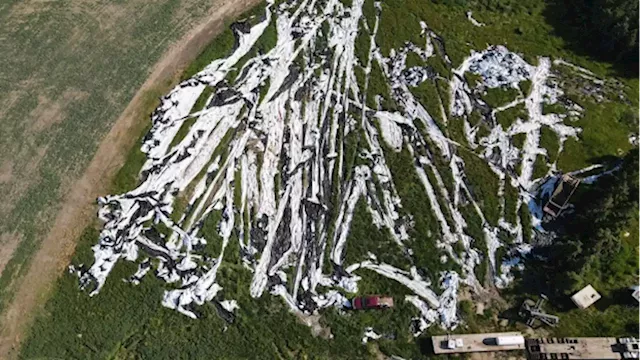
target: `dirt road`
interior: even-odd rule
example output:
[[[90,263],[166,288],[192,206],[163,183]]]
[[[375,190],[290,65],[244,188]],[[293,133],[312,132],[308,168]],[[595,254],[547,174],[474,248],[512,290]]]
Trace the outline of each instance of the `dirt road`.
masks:
[[[139,90],[101,143],[94,157],[82,176],[69,188],[60,211],[57,215],[53,226],[45,238],[30,264],[27,274],[20,281],[15,296],[0,319],[0,359],[8,359],[17,357],[20,344],[35,314],[41,309],[49,295],[57,278],[61,275],[73,254],[77,240],[81,232],[95,217],[95,198],[107,192],[114,176],[123,163],[129,151],[145,126],[148,118],[144,108],[145,98],[151,94],[167,92],[178,80],[181,72],[189,62],[193,60],[213,37],[224,29],[225,22],[239,15],[250,7],[260,3],[260,0],[216,0],[213,5],[205,21],[197,26],[169,48],[153,68],[150,76]]]

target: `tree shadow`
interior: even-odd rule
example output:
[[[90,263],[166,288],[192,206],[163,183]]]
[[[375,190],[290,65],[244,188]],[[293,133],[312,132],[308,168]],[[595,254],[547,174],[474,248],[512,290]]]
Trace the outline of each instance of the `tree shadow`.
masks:
[[[428,358],[435,356],[435,354],[433,346],[431,339],[431,337],[421,336],[423,337],[418,338],[416,342],[419,348],[420,353]]]
[[[620,305],[632,307],[638,307],[638,301],[633,298],[632,294],[632,290],[628,288],[621,288],[610,292],[608,295],[604,296],[600,299],[593,305],[600,311],[604,311],[608,308],[614,305]]]
[[[603,156],[592,157],[588,159],[588,163],[593,164],[600,164],[604,166],[604,169],[610,169],[614,168],[622,163],[624,157],[621,157],[613,155],[601,155]],[[598,169],[602,170],[603,168]]]
[[[597,43],[590,34],[586,34],[584,30],[583,18],[577,15],[582,11],[569,1],[565,0],[557,0],[553,1],[547,1],[543,15],[548,23],[553,27],[553,34],[565,40],[566,48],[576,54],[598,62],[606,62],[612,64],[613,75],[626,78],[637,78],[639,74],[638,67],[638,50],[624,54],[614,51],[603,51],[595,45]]]
[[[557,278],[557,258],[550,262],[549,257],[557,250],[550,246],[545,246],[528,255],[523,259],[525,270],[519,273],[518,278],[510,292],[513,295],[516,307],[513,312],[504,312],[505,318],[519,318],[518,311],[520,306],[525,299],[537,300],[542,293],[549,299],[543,307],[547,306],[555,311],[566,311],[571,309],[575,306],[566,293],[568,289],[565,285],[569,285],[568,281],[564,282]]]

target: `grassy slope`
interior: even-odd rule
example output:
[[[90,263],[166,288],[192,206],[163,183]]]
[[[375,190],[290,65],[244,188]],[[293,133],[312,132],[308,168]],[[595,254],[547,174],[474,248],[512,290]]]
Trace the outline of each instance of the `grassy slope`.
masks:
[[[417,35],[420,31],[418,21],[423,20],[437,33],[443,37],[446,49],[454,68],[458,66],[471,49],[480,50],[491,44],[504,44],[512,51],[522,54],[529,63],[537,64],[536,56],[550,56],[554,58],[562,58],[584,67],[602,76],[614,76],[618,74],[611,64],[594,61],[585,56],[580,56],[566,49],[562,39],[554,35],[554,28],[546,22],[543,12],[545,11],[544,3],[536,0],[528,0],[517,3],[521,10],[513,12],[496,12],[487,10],[479,6],[462,7],[434,3],[430,1],[415,1],[392,0],[383,2],[383,12],[381,24],[377,39],[383,53],[388,55],[390,48],[399,48],[408,38],[418,44],[423,42]],[[586,110],[584,118],[574,124],[584,129],[579,141],[569,140],[558,162],[558,169],[568,171],[578,169],[599,161],[606,155],[618,155],[618,149],[624,152],[631,148],[627,140],[628,133],[638,128],[636,124],[625,121],[629,110],[634,111],[638,104],[638,78],[618,78],[626,85],[625,92],[631,103],[631,106],[616,102],[609,102],[598,104],[588,101],[579,102]],[[475,18],[487,25],[483,27],[474,27],[466,18],[465,13],[469,8],[473,9]]]
[[[197,308],[202,320],[192,320],[174,311],[162,307],[160,303],[164,286],[153,276],[147,277],[137,288],[118,279],[128,277],[135,268],[135,264],[123,262],[117,265],[107,286],[96,298],[89,298],[86,293],[77,291],[77,280],[72,276],[65,276],[60,280],[56,293],[47,305],[46,311],[33,327],[33,335],[23,346],[22,358],[45,356],[60,358],[94,359],[109,358],[126,358],[135,355],[141,358],[158,359],[227,357],[232,358],[253,358],[257,353],[269,359],[303,351],[309,353],[322,354],[331,351],[329,347],[321,346],[320,340],[309,337],[309,329],[290,316],[284,304],[267,296],[261,299],[248,301],[248,288],[241,285],[250,282],[251,275],[241,265],[226,263],[219,273],[223,279],[224,292],[237,299],[241,308],[237,321],[224,332],[225,324],[216,314],[213,304]],[[89,247],[93,244],[97,235],[96,230],[89,228],[82,237],[75,261],[88,261],[91,255]]]
[[[266,295],[261,299],[250,299],[247,293],[250,274],[236,264],[227,262],[222,267],[220,276],[226,295],[240,302],[239,318],[223,332],[224,324],[209,304],[198,308],[204,319],[196,322],[159,305],[162,287],[151,275],[137,287],[117,280],[134,272],[131,264],[119,264],[102,293],[93,299],[78,291],[75,277],[67,275],[60,279],[56,292],[46,308],[46,313],[39,317],[23,349],[22,357],[52,356],[86,358],[124,358],[136,356],[166,358],[188,355],[194,357],[252,358],[259,354],[265,357],[303,358],[307,355],[314,357],[347,358],[372,357],[376,351],[374,345],[360,346],[360,339],[364,326],[372,326],[381,331],[396,332],[399,341],[381,340],[376,343],[382,352],[414,358],[420,356],[424,337],[414,341],[407,332],[409,314],[416,310],[400,302],[393,312],[343,314],[326,311],[323,322],[330,327],[335,337],[331,342],[311,337],[309,329],[299,324],[279,300]],[[456,66],[469,51],[468,41],[476,49],[484,48],[486,43],[507,43],[511,49],[526,52],[529,58],[534,55],[562,56],[602,74],[608,71],[608,65],[590,62],[562,50],[562,41],[550,35],[551,28],[543,22],[540,7],[535,8],[532,14],[510,15],[478,11],[473,16],[489,25],[483,29],[473,28],[464,15],[465,9],[419,1],[390,1],[382,4],[385,9],[378,40],[384,52],[408,39],[418,42],[415,36],[419,31],[418,20],[423,19],[446,39],[447,50]],[[430,215],[428,203],[416,188],[420,184],[415,181],[396,183],[406,210],[424,215],[416,219],[417,236],[437,231],[438,226]],[[612,146],[623,146],[619,134],[599,134],[605,138],[591,141],[593,120],[585,119],[580,126],[586,126],[583,143],[578,145],[596,153],[612,154]],[[360,284],[362,292],[390,292],[399,297],[406,292],[405,288],[374,274],[362,274],[366,276]],[[116,189],[127,189],[135,185],[140,160],[139,153],[135,151],[117,178]],[[574,328],[590,336],[592,325],[583,317],[569,313],[558,333],[575,334]],[[90,261],[90,246],[95,242],[96,230],[88,229],[80,242],[74,263]],[[416,243],[413,247],[425,268],[437,263],[437,253]],[[392,170],[414,174],[412,167],[404,161],[404,153],[393,153],[388,160]],[[374,230],[360,206],[354,221],[354,235]],[[219,51],[210,51],[196,62],[190,71],[195,71],[211,58],[220,55]],[[463,308],[462,312],[468,314],[471,328],[483,328],[469,309]],[[489,172],[472,170],[474,166],[467,166],[471,177],[491,176]],[[579,167],[589,159],[569,160],[567,167]],[[486,182],[478,181],[478,186],[489,186],[488,193],[494,193],[493,178]],[[361,257],[366,255],[361,243],[351,242]],[[597,147],[608,136],[616,140],[605,147]],[[512,30],[519,27],[525,35],[518,35]],[[603,127],[611,124],[607,118],[601,120]],[[425,94],[435,94],[435,89],[425,89]],[[600,111],[604,114],[610,105],[605,104]],[[607,333],[618,334],[620,326]],[[488,196],[486,205],[495,203]],[[632,86],[638,82],[628,81]]]

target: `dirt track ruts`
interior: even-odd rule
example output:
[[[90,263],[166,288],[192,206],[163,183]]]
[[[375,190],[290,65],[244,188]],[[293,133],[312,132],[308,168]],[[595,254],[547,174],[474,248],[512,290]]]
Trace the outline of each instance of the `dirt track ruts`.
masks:
[[[180,74],[187,64],[197,56],[213,37],[223,31],[225,22],[238,16],[250,7],[258,4],[262,0],[216,0],[202,24],[198,24],[184,36],[169,47],[158,62],[153,66],[151,74],[130,102],[101,143],[94,157],[81,177],[77,179],[64,197],[64,201],[51,229],[45,237],[30,263],[26,275],[22,278],[13,298],[0,318],[0,359],[15,358],[18,354],[20,344],[33,318],[45,303],[56,280],[63,272],[74,252],[76,243],[82,231],[95,217],[95,198],[107,193],[116,173],[123,163],[148,120],[148,114],[144,114],[144,96],[153,90],[168,91],[179,79]]]

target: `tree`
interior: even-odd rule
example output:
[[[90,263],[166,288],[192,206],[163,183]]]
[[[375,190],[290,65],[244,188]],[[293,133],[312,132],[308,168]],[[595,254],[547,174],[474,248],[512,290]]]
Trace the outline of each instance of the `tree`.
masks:
[[[598,282],[603,286],[613,289],[620,282],[628,281],[637,277],[638,262],[637,255],[637,244],[634,240],[632,246],[630,242],[624,243],[621,239],[621,234],[629,225],[633,217],[638,217],[638,174],[638,153],[637,149],[626,155],[618,170],[609,176],[603,176],[576,201],[576,210],[571,216],[563,218],[564,227],[561,233],[551,246],[537,250],[546,260],[540,265],[546,268],[543,272],[547,278],[548,283],[553,284],[554,295],[566,295],[575,291],[588,283]],[[635,246],[634,250],[629,248]]]
[[[565,0],[564,7],[566,18],[576,30],[575,36],[582,40],[582,45],[596,57],[621,62],[638,64],[638,0]]]

